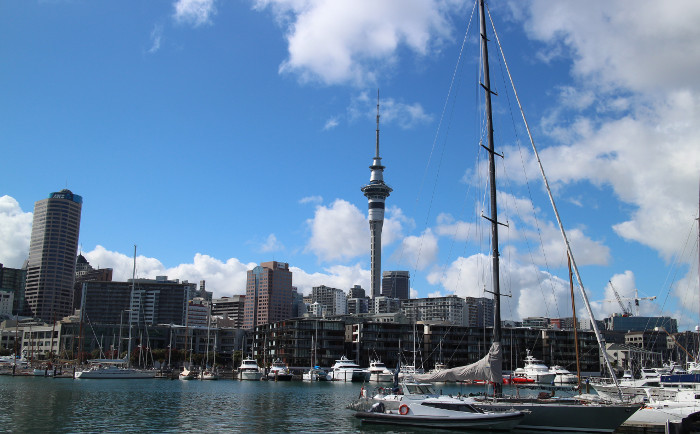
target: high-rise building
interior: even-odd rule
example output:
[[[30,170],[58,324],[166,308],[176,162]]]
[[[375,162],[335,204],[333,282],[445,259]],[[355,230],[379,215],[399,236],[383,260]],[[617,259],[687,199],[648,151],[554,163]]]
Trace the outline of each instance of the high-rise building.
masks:
[[[72,314],[73,310],[73,285],[75,277],[76,257],[78,246],[82,201],[82,197],[66,189],[50,194],[48,198],[35,203],[28,261],[25,293],[26,305],[30,314],[47,322]]]
[[[243,324],[245,300],[245,295],[234,295],[232,296],[213,299],[212,306],[212,316],[221,316],[225,315],[229,320],[233,321],[235,328],[242,328]]]
[[[292,274],[287,263],[272,261],[263,263],[247,272],[247,278],[244,317],[244,329],[253,329],[257,326],[290,318],[292,302]]]
[[[456,295],[449,296],[412,299],[403,301],[401,305],[401,310],[411,322],[419,321],[440,322],[462,326],[467,324],[467,307],[464,299]]]
[[[312,288],[312,301],[320,304],[323,308],[324,315],[343,315],[347,313],[347,296],[341,289],[328,287],[324,285]]]
[[[74,287],[73,305],[74,309],[78,309],[81,307],[82,299],[82,284],[87,281],[112,281],[113,272],[113,268],[94,269],[83,255],[79,254],[76,261],[76,267]]]
[[[494,317],[494,299],[483,297],[465,297],[467,309],[467,325],[471,327],[493,327],[495,318]]]
[[[25,293],[26,269],[18,269],[3,267],[3,264],[0,264],[0,289],[13,292],[13,302],[12,315],[23,315],[25,307]]]
[[[387,297],[396,298],[403,300],[408,300],[410,297],[410,275],[409,271],[384,271],[382,274],[382,295]]]
[[[362,187],[361,190],[368,199],[370,234],[370,251],[371,261],[370,276],[371,282],[370,297],[374,298],[381,295],[381,239],[384,217],[385,201],[392,191],[392,188],[385,184],[383,178],[383,172],[385,168],[381,163],[381,158],[379,154],[379,101],[377,101],[377,108],[376,151],[372,165],[369,167],[371,171],[370,183]]]

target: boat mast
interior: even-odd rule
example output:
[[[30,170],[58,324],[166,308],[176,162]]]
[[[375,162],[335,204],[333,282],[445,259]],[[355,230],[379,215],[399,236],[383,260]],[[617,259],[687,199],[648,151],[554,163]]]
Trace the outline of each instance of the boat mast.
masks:
[[[135,244],[134,247],[133,267],[132,276],[132,284],[130,300],[129,313],[128,317],[129,319],[129,331],[127,349],[127,367],[130,368],[131,366],[131,351],[132,329],[132,321],[133,305],[133,301],[135,290],[135,280],[136,258],[136,250],[137,246]]]
[[[481,145],[488,151],[489,163],[490,205],[491,216],[485,218],[491,222],[492,264],[492,278],[494,306],[494,318],[493,343],[500,346],[501,336],[500,287],[499,267],[497,198],[495,164],[495,154],[493,136],[491,94],[488,57],[488,46],[487,42],[484,0],[479,0],[480,26],[483,72],[483,86],[485,93],[485,105],[487,128],[487,146]],[[502,384],[500,378],[494,384],[494,393],[497,397],[502,394]]]
[[[577,375],[577,382],[578,386],[579,394],[581,394],[581,380],[580,359],[579,350],[578,331],[577,333],[578,326],[576,314],[574,294],[573,277],[573,273],[571,265],[571,258],[567,253],[568,262],[570,290],[572,307],[573,323],[574,330],[575,350],[576,357]]]

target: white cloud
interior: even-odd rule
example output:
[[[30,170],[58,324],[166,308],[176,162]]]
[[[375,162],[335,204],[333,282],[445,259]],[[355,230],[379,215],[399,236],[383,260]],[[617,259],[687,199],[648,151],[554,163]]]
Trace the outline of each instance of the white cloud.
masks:
[[[0,197],[0,263],[9,268],[20,268],[28,256],[31,233],[31,228],[33,216],[32,212],[23,212],[18,202],[12,197],[5,195]]]
[[[512,261],[510,262],[501,261],[500,273],[501,293],[512,297],[503,297],[502,308],[503,318],[521,319],[530,316],[562,317],[571,315],[569,291],[568,283],[531,265],[522,265]],[[492,298],[491,294],[487,292],[492,290],[491,260],[487,255],[477,254],[467,258],[461,257],[456,260],[445,269],[435,269],[430,272],[427,279],[431,284],[440,284],[447,293],[460,296],[483,297]]]
[[[328,119],[325,124],[323,130],[330,130],[338,126],[339,124],[339,122],[338,117],[333,117],[329,119]]]
[[[276,15],[279,23],[285,27],[289,56],[280,67],[281,72],[297,74],[302,81],[319,81],[328,85],[349,83],[358,85],[375,82],[378,74],[396,64],[399,50],[405,48],[421,56],[427,56],[439,48],[442,40],[451,36],[451,24],[445,16],[448,12],[459,7],[459,2],[440,0],[394,0],[378,2],[367,0],[358,0],[350,2],[330,0],[256,0],[255,9],[263,10],[269,7]]]
[[[408,103],[397,101],[392,98],[382,97],[380,101],[380,125],[395,124],[404,129],[409,129],[419,125],[424,125],[433,120],[432,115],[426,113],[425,110],[420,103]],[[376,96],[370,96],[368,92],[362,92],[352,98],[348,111],[348,116],[352,119],[376,119],[377,110],[376,105]]]
[[[325,273],[309,273],[297,267],[290,267],[293,274],[293,285],[296,286],[299,292],[305,295],[309,295],[313,287],[323,285],[341,289],[347,293],[352,286],[359,285],[367,291],[369,290],[370,280],[370,270],[362,268],[360,264],[356,264],[352,266],[346,266],[338,265],[330,267],[324,269]]]
[[[216,14],[215,0],[178,0],[174,5],[174,18],[176,22],[190,24],[194,27],[198,27],[202,25],[211,23],[211,17]]]
[[[156,52],[160,49],[163,32],[163,25],[155,25],[153,29],[150,34],[151,46],[148,51],[151,54]]]
[[[270,252],[279,251],[284,249],[284,245],[277,240],[276,236],[272,233],[268,235],[268,236],[265,242],[260,246],[259,251],[262,252]]]
[[[314,203],[321,203],[324,201],[323,200],[322,196],[308,196],[299,200],[300,205],[301,204]]]
[[[370,237],[369,226],[367,218],[356,206],[342,199],[336,199],[331,206],[317,206],[313,219],[306,220],[311,234],[305,250],[314,253],[322,261],[343,261],[369,254]],[[382,234],[382,245],[386,246],[401,238],[404,224],[411,224],[411,220],[405,217],[400,209],[389,207],[385,216]]]
[[[205,280],[207,291],[214,291],[214,297],[230,296],[236,294],[245,294],[245,287],[247,275],[247,270],[253,269],[256,265],[255,263],[243,263],[233,257],[224,262],[208,255],[197,253],[194,257],[192,263],[182,264],[168,269],[157,259],[137,254],[136,265],[136,274],[138,278],[144,278],[153,279],[157,276],[166,276],[170,279],[186,280],[199,284],[200,280]],[[102,246],[98,245],[94,250],[82,253],[94,268],[113,268],[113,281],[126,281],[132,277],[133,258],[121,253],[107,250]]]
[[[404,239],[391,258],[398,263],[403,264],[413,269],[422,270],[435,263],[438,253],[438,238],[433,234],[431,229],[426,229],[421,236],[409,236]]]

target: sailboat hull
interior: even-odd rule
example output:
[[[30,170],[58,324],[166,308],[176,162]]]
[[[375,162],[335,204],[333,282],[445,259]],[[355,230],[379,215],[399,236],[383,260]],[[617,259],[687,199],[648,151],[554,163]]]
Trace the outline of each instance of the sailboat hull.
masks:
[[[512,401],[504,400],[496,402],[481,402],[474,405],[484,410],[497,411],[517,410],[525,413],[525,417],[514,429],[518,430],[539,431],[574,432],[612,432],[628,419],[639,409],[639,405],[609,405],[581,404],[574,401],[565,401],[561,403],[553,402],[549,403],[536,400],[530,402],[522,400]]]

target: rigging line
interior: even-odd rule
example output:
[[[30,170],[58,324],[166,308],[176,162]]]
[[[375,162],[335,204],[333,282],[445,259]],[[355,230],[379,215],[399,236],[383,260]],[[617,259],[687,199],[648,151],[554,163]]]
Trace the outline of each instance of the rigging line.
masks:
[[[528,134],[543,180],[550,201],[563,239],[569,256],[571,258],[572,266],[576,276],[580,292],[590,318],[593,329],[607,368],[619,393],[620,398],[622,398],[622,392],[616,377],[608,354],[605,347],[605,341],[600,332],[596,323],[583,283],[564,228],[557,208],[542,164],[527,121],[521,104],[511,75],[492,19],[489,11],[489,15],[499,49],[503,58],[510,82]]]
[[[460,89],[461,79],[461,74],[457,74],[463,67],[462,57],[471,25],[471,16],[460,51],[443,109],[438,127],[434,139],[429,159],[424,172],[424,176],[419,189],[419,193],[415,200],[418,202],[422,191],[422,187],[438,140],[440,130],[447,111],[448,105],[451,101],[450,115],[447,117],[450,121],[447,125],[441,153],[437,166],[437,170],[426,217],[423,227],[427,228],[436,194],[437,187],[441,168],[445,153],[447,141],[450,131],[457,98],[451,96],[454,88],[456,93]],[[418,251],[415,261],[413,271],[416,275],[419,266],[425,234],[425,231],[420,237]],[[402,242],[399,258],[402,258],[405,246]]]
[[[529,179],[523,155],[522,144],[516,127],[515,118],[513,111],[513,105],[510,98],[510,93],[505,79],[503,65],[500,70],[512,127],[523,170],[523,175],[525,179],[525,183],[530,201],[533,205],[533,211],[532,216],[538,237],[541,255],[543,258],[545,270],[552,276],[555,276],[551,269],[544,244],[539,220],[534,210],[534,199],[532,193]],[[558,303],[556,303],[556,290],[553,279],[546,279],[551,290],[554,307],[558,316],[561,317]],[[536,262],[533,256],[533,249],[530,244],[529,237],[524,237],[523,240],[527,248],[531,263],[535,266]],[[507,175],[506,166],[503,158],[502,163],[505,178],[505,182],[511,193],[515,197],[510,179]],[[543,283],[541,279],[537,279],[542,293],[545,306],[545,312],[549,315],[550,308],[544,293]],[[501,50],[502,57],[496,56],[500,65],[505,59]],[[516,202],[514,204],[516,215],[521,215]]]

